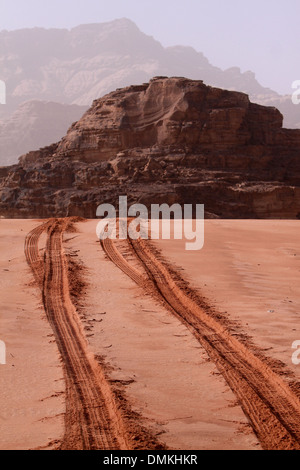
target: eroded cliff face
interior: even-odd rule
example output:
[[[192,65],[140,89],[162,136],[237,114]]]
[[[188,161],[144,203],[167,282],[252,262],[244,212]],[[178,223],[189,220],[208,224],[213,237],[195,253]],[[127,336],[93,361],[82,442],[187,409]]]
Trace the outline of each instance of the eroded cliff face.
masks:
[[[94,102],[92,106],[59,143],[21,157],[19,164],[10,168],[2,168],[0,172],[0,213],[6,217],[41,217],[79,215],[85,217],[95,217],[97,206],[104,202],[117,203],[119,195],[128,195],[129,203],[141,202],[149,206],[153,203],[204,203],[208,217],[241,218],[245,217],[269,218],[273,217],[292,218],[300,217],[300,131],[282,129],[282,116],[278,110],[251,103],[247,95],[206,86],[203,82],[179,78],[169,78],[157,77],[146,84],[120,89]]]
[[[187,152],[202,150],[226,150],[241,146],[275,144],[277,139],[276,132],[282,128],[282,115],[274,108],[267,108],[251,103],[247,95],[209,87],[200,82],[183,79],[155,79],[148,84],[130,87],[113,93],[100,100],[95,101],[91,109],[70,130],[59,146],[58,155],[83,161],[97,161],[111,158],[118,152],[135,148],[149,149],[155,146],[162,148],[168,146],[183,149],[187,146]]]

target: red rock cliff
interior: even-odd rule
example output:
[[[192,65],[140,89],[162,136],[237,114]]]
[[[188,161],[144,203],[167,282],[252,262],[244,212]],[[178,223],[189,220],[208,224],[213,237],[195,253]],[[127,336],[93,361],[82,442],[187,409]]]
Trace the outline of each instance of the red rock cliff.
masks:
[[[282,129],[282,116],[277,109],[253,104],[245,94],[208,87],[200,81],[194,81],[183,78],[168,78],[158,77],[140,86],[133,86],[118,90],[94,102],[92,106],[59,143],[37,152],[31,152],[20,159],[19,165],[1,171],[0,211],[3,216],[18,217],[80,215],[86,217],[95,217],[97,205],[103,202],[116,202],[119,195],[127,194],[131,202],[141,201],[148,205],[158,202],[205,203],[208,216],[231,217],[276,217],[291,218],[300,217],[300,190],[299,186],[300,156],[300,131]]]

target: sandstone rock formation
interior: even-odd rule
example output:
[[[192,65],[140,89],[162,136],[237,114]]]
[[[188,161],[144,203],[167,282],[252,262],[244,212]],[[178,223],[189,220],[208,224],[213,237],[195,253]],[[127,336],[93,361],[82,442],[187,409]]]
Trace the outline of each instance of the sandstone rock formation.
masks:
[[[157,41],[141,32],[131,20],[121,19],[109,23],[86,25],[82,25],[71,30],[47,30],[40,28],[0,32],[0,79],[7,83],[7,105],[0,105],[0,120],[4,121],[1,125],[6,134],[5,142],[0,149],[0,165],[7,164],[8,156],[13,164],[17,161],[16,157],[28,151],[28,140],[24,138],[24,125],[19,118],[25,109],[16,110],[25,101],[48,101],[73,105],[90,106],[93,100],[117,88],[149,80],[153,75],[186,76],[192,79],[201,80],[214,86],[244,92],[250,95],[252,101],[278,107],[284,115],[288,127],[300,126],[299,107],[292,104],[291,97],[281,97],[276,93],[260,85],[252,72],[242,73],[237,66],[224,71],[210,64],[206,57],[192,48],[180,46],[165,48]],[[32,106],[32,115],[28,113],[29,107],[23,121],[31,123],[31,148],[36,149],[49,143],[49,134],[43,132],[34,118],[36,111]],[[65,134],[66,130],[59,108],[56,116],[53,108],[48,116],[49,128],[55,127],[56,131],[52,141],[60,138]],[[68,108],[69,123],[76,121],[79,117],[76,108]],[[7,131],[13,126],[19,134],[17,147],[14,131]],[[17,115],[11,116],[17,111]]]
[[[104,202],[117,203],[119,195],[128,195],[129,203],[141,202],[149,206],[153,203],[205,203],[207,217],[240,218],[300,218],[300,130],[282,129],[282,115],[278,110],[251,103],[247,95],[206,86],[202,81],[194,81],[183,78],[169,78],[157,77],[148,83],[117,90],[96,101],[77,123],[73,124],[64,138],[58,143],[39,151],[30,152],[21,158],[18,165],[0,169],[0,215],[6,217],[40,217],[77,215],[85,217],[95,217],[97,206]]]
[[[51,102],[33,101],[29,101],[19,106],[10,118],[0,122],[0,147],[1,165],[7,165],[15,163],[22,154],[34,149],[40,148],[50,144],[60,139],[67,131],[71,124],[82,116],[87,107],[75,105],[65,105]]]

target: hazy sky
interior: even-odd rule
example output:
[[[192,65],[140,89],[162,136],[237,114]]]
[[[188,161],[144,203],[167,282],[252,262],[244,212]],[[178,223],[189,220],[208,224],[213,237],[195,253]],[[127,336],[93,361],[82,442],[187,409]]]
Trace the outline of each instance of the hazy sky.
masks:
[[[27,27],[50,27],[69,28],[85,23],[103,22],[123,17],[131,18],[143,32],[153,36],[165,46],[174,45],[190,45],[207,56],[211,63],[222,68],[240,66],[242,71],[251,70],[255,72],[260,83],[282,93],[292,93],[291,85],[293,81],[300,80],[300,0],[48,0],[0,0],[0,29],[12,30]]]

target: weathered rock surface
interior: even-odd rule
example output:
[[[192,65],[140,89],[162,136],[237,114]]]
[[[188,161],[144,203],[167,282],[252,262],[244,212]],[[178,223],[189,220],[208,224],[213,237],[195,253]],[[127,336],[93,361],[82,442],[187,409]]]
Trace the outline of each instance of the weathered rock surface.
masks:
[[[292,104],[291,97],[281,97],[275,92],[260,85],[257,81],[253,72],[242,73],[238,67],[233,67],[224,71],[210,64],[206,57],[192,48],[180,46],[165,48],[157,41],[141,32],[131,20],[122,19],[101,24],[82,25],[71,30],[61,29],[45,29],[39,28],[0,32],[0,79],[7,83],[7,105],[0,105],[0,118],[3,122],[1,127],[6,136],[0,148],[0,165],[7,164],[8,160],[12,163],[18,162],[16,157],[28,151],[28,144],[35,149],[49,144],[49,133],[51,128],[55,128],[55,135],[50,136],[53,140],[60,139],[66,132],[65,122],[62,118],[60,109],[50,108],[48,118],[49,130],[43,129],[35,118],[37,109],[31,108],[31,114],[18,109],[21,104],[30,101],[48,101],[70,105],[90,106],[93,100],[117,88],[149,80],[153,75],[186,76],[192,79],[202,80],[214,86],[244,92],[250,95],[252,101],[278,107],[285,117],[285,125],[289,127],[300,126],[299,107]],[[68,125],[78,119],[78,110],[74,107],[66,111],[69,117]],[[24,127],[30,123],[30,139],[25,137]],[[24,120],[19,119],[23,112]],[[14,111],[18,114],[12,117]],[[13,133],[11,118],[13,122]]]
[[[278,110],[251,103],[247,95],[206,86],[203,82],[179,78],[168,78],[158,77],[145,84],[120,89],[96,101],[77,123],[73,124],[64,138],[56,144],[36,152],[30,152],[22,157],[18,165],[0,169],[0,214],[5,217],[40,217],[78,215],[85,217],[95,217],[97,206],[104,202],[117,204],[119,195],[128,195],[129,203],[140,202],[149,206],[153,203],[204,203],[208,217],[241,218],[300,218],[300,130],[282,129],[282,115]]]

